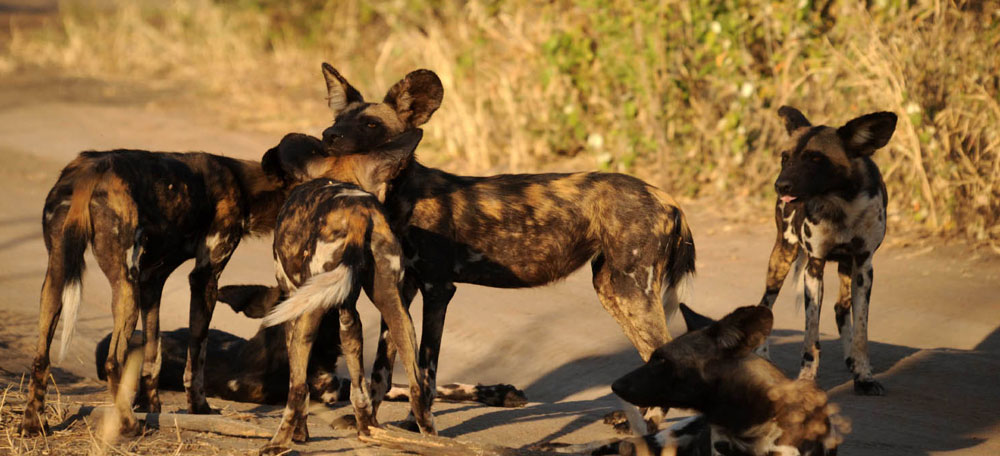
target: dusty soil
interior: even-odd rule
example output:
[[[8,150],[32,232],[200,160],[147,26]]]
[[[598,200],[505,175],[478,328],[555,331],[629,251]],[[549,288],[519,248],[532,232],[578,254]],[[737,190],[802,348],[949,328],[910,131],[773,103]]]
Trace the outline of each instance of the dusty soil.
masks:
[[[847,455],[1000,454],[1000,261],[995,253],[935,240],[903,239],[891,234],[875,258],[876,277],[870,319],[872,364],[889,393],[884,397],[857,397],[851,392],[850,375],[843,366],[831,309],[826,312],[821,329],[825,341],[819,381],[854,424],[841,452]],[[62,166],[81,150],[131,147],[158,150],[201,150],[255,160],[280,137],[225,129],[195,108],[170,100],[171,95],[116,83],[24,74],[0,78],[0,287],[0,390],[9,389],[0,422],[0,455],[30,448],[55,454],[75,447],[86,453],[91,444],[86,423],[62,423],[53,437],[23,441],[14,436],[23,373],[28,369],[36,340],[37,302],[46,262],[40,222],[42,202]],[[618,406],[608,384],[641,361],[615,323],[603,310],[591,288],[589,271],[583,270],[552,286],[527,290],[500,290],[461,285],[449,312],[439,373],[440,382],[508,382],[523,388],[532,402],[522,409],[502,409],[470,404],[437,404],[435,411],[442,435],[516,447],[549,440],[578,443],[615,436],[600,418]],[[685,205],[696,238],[699,272],[692,306],[716,318],[736,306],[757,303],[763,290],[763,276],[775,232],[768,210],[757,217],[729,219],[739,201],[724,203],[691,202]],[[53,370],[61,404],[107,402],[104,384],[95,380],[93,346],[111,327],[109,286],[91,260],[75,341],[67,358]],[[261,439],[224,438],[205,433],[156,431],[138,440],[119,442],[121,451],[149,454],[172,453],[250,453],[265,442]],[[797,373],[803,318],[786,289],[776,305],[775,362],[790,375]],[[222,283],[274,283],[268,238],[244,242],[222,277]],[[296,448],[304,453],[384,453],[357,441],[350,432],[336,431],[313,418],[310,428],[314,440]],[[187,264],[174,274],[164,291],[161,317],[164,331],[187,325]],[[214,406],[272,429],[277,424],[280,408],[209,400]],[[250,337],[258,324],[223,307],[217,308],[211,327]],[[404,418],[406,406],[388,403],[380,418],[384,423]],[[376,320],[370,305],[362,303],[368,340],[375,336]],[[183,393],[166,393],[165,412],[183,409]],[[834,270],[828,270],[827,295],[837,291]],[[309,133],[317,134],[327,119],[318,119]],[[349,412],[345,405],[325,413],[334,416]],[[675,334],[683,330],[679,318],[670,325]],[[374,344],[368,343],[366,357],[370,362]],[[56,402],[56,391],[50,387],[49,401]],[[419,297],[413,312],[419,322]]]

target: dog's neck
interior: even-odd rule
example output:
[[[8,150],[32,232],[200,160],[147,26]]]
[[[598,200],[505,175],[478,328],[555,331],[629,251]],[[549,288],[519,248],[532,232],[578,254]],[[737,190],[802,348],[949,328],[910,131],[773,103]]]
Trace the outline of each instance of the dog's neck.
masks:
[[[292,185],[264,172],[259,162],[239,160],[239,170],[237,176],[249,207],[248,234],[257,235],[263,235],[272,232],[276,224],[277,215],[287,197]]]

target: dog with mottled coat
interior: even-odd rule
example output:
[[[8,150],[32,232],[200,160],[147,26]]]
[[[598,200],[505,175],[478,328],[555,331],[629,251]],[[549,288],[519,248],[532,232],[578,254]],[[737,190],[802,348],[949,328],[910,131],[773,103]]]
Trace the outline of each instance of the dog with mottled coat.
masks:
[[[827,261],[837,261],[840,281],[840,295],[835,307],[836,320],[847,366],[854,375],[854,392],[864,395],[883,395],[884,387],[874,379],[868,353],[868,317],[873,275],[872,256],[882,243],[886,230],[887,191],[881,174],[871,157],[875,151],[885,146],[894,134],[897,116],[890,112],[876,112],[856,118],[839,127],[813,126],[800,111],[784,105],[777,113],[783,118],[789,138],[781,146],[781,171],[775,183],[777,238],[769,260],[765,292],[759,305],[772,307],[792,263],[796,264],[795,280],[798,301],[805,306],[806,324],[800,378],[815,379],[819,361],[819,319],[823,293],[823,271]],[[769,355],[767,343],[758,352],[765,356]]]
[[[615,173],[513,174],[484,177],[460,176],[425,166],[413,160],[385,186],[387,214],[405,250],[406,279],[403,288],[403,301],[408,304],[419,290],[422,294],[424,313],[419,363],[429,384],[426,389],[433,392],[447,307],[456,290],[455,283],[468,283],[501,288],[535,287],[561,280],[589,262],[593,271],[593,284],[603,306],[614,317],[644,360],[670,339],[666,318],[674,313],[695,270],[695,250],[691,232],[681,207],[667,193],[631,176]],[[365,149],[426,122],[442,100],[443,87],[435,74],[425,70],[412,73],[389,91],[381,103],[369,103],[333,66],[323,65],[334,123],[322,133],[325,147],[336,156]],[[376,365],[392,367],[384,339],[379,345]],[[360,157],[376,162],[378,154],[365,154]],[[403,88],[409,89],[409,97],[397,96]]]
[[[306,404],[309,394],[307,383],[309,358],[313,342],[325,318],[339,318],[340,346],[350,373],[350,400],[353,406],[359,434],[368,435],[371,427],[377,426],[377,410],[388,389],[388,382],[375,381],[370,387],[364,378],[361,320],[355,305],[362,289],[381,314],[386,329],[381,336],[391,338],[392,345],[400,354],[409,379],[411,412],[422,433],[436,434],[430,407],[430,394],[417,366],[415,333],[413,324],[401,298],[401,288],[404,276],[402,248],[391,229],[378,195],[385,196],[381,183],[391,180],[411,157],[422,136],[422,129],[410,129],[368,152],[376,156],[378,160],[369,160],[364,167],[344,166],[350,160],[328,160],[318,164],[311,162],[310,174],[320,174],[332,178],[316,179],[296,186],[278,215],[273,246],[277,283],[282,295],[288,297],[268,312],[263,321],[264,326],[285,325],[290,378],[286,408],[276,433],[261,454],[279,454],[285,452],[291,441],[304,441],[308,438]],[[329,156],[330,150],[315,147],[316,155]],[[277,152],[284,153],[284,144],[278,144]]]
[[[50,348],[58,319],[63,315],[62,353],[69,345],[81,301],[85,251],[89,246],[111,286],[114,328],[105,364],[111,396],[117,399],[128,342],[141,314],[144,333],[142,380],[145,394],[139,400],[141,410],[160,412],[161,404],[157,393],[159,358],[159,308],[162,289],[168,276],[187,259],[196,259],[190,275],[190,338],[183,381],[190,413],[211,413],[204,391],[204,368],[208,327],[216,302],[218,278],[242,238],[271,232],[277,213],[289,191],[289,181],[265,169],[262,163],[197,152],[183,153],[150,152],[141,150],[85,151],[65,167],[46,198],[42,221],[44,242],[50,255],[40,298],[39,336],[21,428],[26,435],[44,432],[47,427],[42,415],[50,361]],[[117,403],[121,433],[130,434],[140,429],[130,403]],[[270,163],[268,170],[281,170],[292,165],[306,170],[310,156],[288,156]]]

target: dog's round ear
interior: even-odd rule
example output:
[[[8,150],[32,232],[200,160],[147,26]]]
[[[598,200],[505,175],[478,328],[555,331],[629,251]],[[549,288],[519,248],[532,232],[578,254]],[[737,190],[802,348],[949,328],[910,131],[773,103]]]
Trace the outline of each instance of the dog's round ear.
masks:
[[[261,166],[264,172],[268,175],[282,181],[286,180],[286,175],[281,167],[280,158],[280,151],[278,145],[268,150],[263,156],[261,162]]]
[[[731,356],[744,356],[765,342],[771,331],[773,323],[773,315],[769,308],[758,306],[747,306],[738,308],[718,322],[712,325],[706,330],[707,334],[715,340],[718,348]]]
[[[394,109],[401,120],[406,124],[407,128],[417,127],[427,122],[435,111],[440,107],[443,97],[443,87],[440,79],[432,70],[420,69],[410,73],[404,78],[395,84],[387,93],[383,101]]]
[[[837,130],[837,134],[843,142],[846,151],[850,154],[857,156],[871,155],[876,150],[886,145],[893,135],[898,117],[893,112],[876,112],[859,117],[848,122]]]
[[[788,106],[781,106],[778,111],[778,115],[783,118],[786,132],[790,135],[799,128],[808,127],[812,125],[808,120],[798,109]]]
[[[268,150],[261,159],[261,166],[265,173],[274,178],[287,182],[307,177],[308,168],[311,162],[324,158],[324,151],[322,143],[319,139],[306,134],[296,133],[289,133],[283,137],[278,145]]]

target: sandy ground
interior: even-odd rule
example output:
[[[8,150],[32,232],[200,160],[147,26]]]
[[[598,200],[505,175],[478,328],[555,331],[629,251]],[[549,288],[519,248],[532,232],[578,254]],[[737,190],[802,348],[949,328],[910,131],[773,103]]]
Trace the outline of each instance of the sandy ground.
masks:
[[[1000,454],[1000,261],[994,253],[942,242],[904,242],[891,234],[875,258],[876,277],[870,318],[872,364],[889,393],[884,397],[858,397],[852,393],[849,373],[844,369],[832,311],[828,307],[821,329],[825,343],[819,381],[853,422],[853,431],[841,449],[844,455]],[[462,285],[452,303],[445,332],[438,381],[512,383],[524,389],[531,403],[523,409],[502,409],[470,404],[437,404],[438,429],[446,436],[517,447],[550,440],[577,443],[615,436],[600,418],[618,406],[608,384],[641,361],[612,319],[604,312],[591,287],[588,268],[559,283],[531,290],[500,290]],[[158,150],[200,150],[256,160],[279,136],[229,130],[183,106],[164,107],[148,103],[147,94],[118,85],[84,80],[47,79],[28,75],[0,79],[0,328],[0,389],[20,387],[21,374],[27,371],[36,339],[38,296],[46,262],[40,222],[42,202],[62,166],[81,150],[131,147]],[[758,302],[774,229],[769,214],[736,223],[721,216],[730,210],[701,202],[685,205],[698,247],[698,275],[692,306],[716,318],[734,307]],[[77,333],[68,357],[53,370],[64,403],[107,401],[104,385],[95,380],[93,346],[111,327],[109,286],[90,259]],[[786,289],[776,305],[774,361],[790,375],[797,373],[803,317]],[[268,238],[243,242],[221,279],[221,283],[274,283]],[[304,453],[383,453],[358,442],[349,432],[334,431],[316,419],[311,421],[312,442],[296,447]],[[187,264],[176,272],[164,290],[161,318],[164,331],[187,325]],[[262,445],[264,440],[227,438],[185,432],[183,452],[209,448],[242,454]],[[223,307],[217,309],[211,326],[247,337],[258,324]],[[210,400],[214,406],[230,411],[251,411],[254,420],[271,429],[277,422],[279,408]],[[383,423],[404,418],[405,405],[389,403],[380,416]],[[369,342],[375,334],[376,320],[370,305],[361,303]],[[165,412],[183,407],[183,393],[166,393]],[[833,268],[827,270],[827,295],[837,292]],[[670,326],[675,335],[683,330],[678,317]],[[327,119],[319,119],[311,133],[318,133]],[[374,343],[368,342],[366,359],[371,361]],[[333,410],[334,415],[349,412],[346,405]],[[2,438],[13,423],[3,422]],[[413,312],[419,321],[419,297]],[[175,451],[154,448],[150,453]]]

